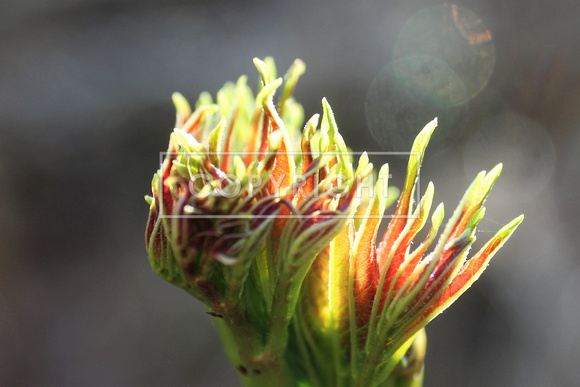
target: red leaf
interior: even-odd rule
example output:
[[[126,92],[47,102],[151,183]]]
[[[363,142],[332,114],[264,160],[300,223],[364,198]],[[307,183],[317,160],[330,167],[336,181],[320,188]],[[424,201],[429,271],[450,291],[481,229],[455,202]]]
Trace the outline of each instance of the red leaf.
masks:
[[[432,319],[441,311],[448,306],[475,282],[486,268],[489,261],[510,237],[518,226],[523,220],[523,214],[506,225],[472,258],[464,264],[455,276],[449,285],[437,299],[433,303],[431,307],[423,314],[422,318]]]
[[[355,268],[354,275],[354,293],[356,309],[357,323],[359,327],[366,325],[369,321],[375,296],[379,273],[376,250],[376,240],[380,219],[375,216],[369,216],[363,223],[358,231],[357,240],[353,254]],[[379,212],[370,207],[370,213]]]

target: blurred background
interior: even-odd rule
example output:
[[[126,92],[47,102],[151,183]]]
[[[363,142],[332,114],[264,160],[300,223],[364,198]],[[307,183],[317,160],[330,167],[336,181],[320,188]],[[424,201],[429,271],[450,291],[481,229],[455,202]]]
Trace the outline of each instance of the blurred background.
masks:
[[[487,202],[487,214],[478,231],[478,247],[508,221],[524,212],[527,218],[481,278],[457,303],[429,325],[425,386],[580,386],[580,258],[578,194],[580,179],[580,3],[571,0],[539,1],[472,0],[448,4],[438,1],[218,1],[4,0],[0,6],[0,359],[0,386],[132,386],[155,385],[192,386],[235,386],[239,383],[221,348],[216,331],[200,303],[158,278],[149,267],[143,237],[148,207],[142,197],[150,192],[150,181],[168,141],[175,117],[170,95],[177,90],[193,101],[204,89],[214,94],[224,83],[246,73],[255,86],[259,82],[251,58],[274,55],[281,73],[298,57],[308,66],[295,92],[308,117],[321,109],[321,98],[328,97],[343,135],[354,151],[408,151],[414,135],[436,115],[440,124],[428,149],[421,175],[421,182],[435,181],[436,202],[445,201],[448,216],[477,172],[503,161],[505,170]],[[406,160],[395,156],[373,158],[375,164],[390,162],[395,185],[402,185]]]

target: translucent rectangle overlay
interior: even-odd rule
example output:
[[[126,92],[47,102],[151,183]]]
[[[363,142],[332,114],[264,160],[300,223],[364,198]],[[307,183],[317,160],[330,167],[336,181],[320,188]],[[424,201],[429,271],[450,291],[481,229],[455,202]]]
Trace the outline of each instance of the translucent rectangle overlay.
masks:
[[[409,215],[394,215],[397,203],[389,198],[388,181],[386,181],[383,191],[385,195],[385,199],[394,203],[388,207],[383,215],[347,214],[338,213],[330,215],[317,213],[307,214],[288,214],[266,215],[240,214],[181,214],[173,215],[165,214],[163,200],[159,200],[160,212],[160,218],[169,219],[182,219],[186,218],[197,219],[267,219],[275,218],[282,219],[309,219],[313,217],[343,219],[381,219],[386,218],[413,219],[417,216]],[[351,157],[353,161],[357,161],[362,154],[365,153],[370,157],[409,156],[414,155],[419,158],[420,154],[417,152],[410,152],[323,152],[323,156],[329,156],[346,155]],[[211,152],[205,151],[198,153],[188,153],[193,157],[203,157],[219,155],[233,157],[238,156],[245,158],[249,156],[254,156],[254,158],[263,157],[273,153],[267,152]],[[363,183],[361,188],[360,184],[358,189],[367,189],[372,193],[376,192],[375,185],[379,179],[375,174],[375,180]],[[160,152],[160,165],[162,165],[167,156],[187,155],[187,153],[181,152]],[[414,194],[416,203],[420,203],[420,174],[417,178]],[[293,152],[284,152],[285,155],[296,156],[302,156],[306,153],[299,151]],[[163,192],[163,180],[159,178],[159,183],[158,192]],[[320,153],[312,153],[313,160],[321,156]],[[368,200],[372,199],[373,195],[368,195]],[[393,176],[389,173],[388,180]],[[296,175],[295,182],[300,178]],[[379,169],[375,167],[377,173]]]

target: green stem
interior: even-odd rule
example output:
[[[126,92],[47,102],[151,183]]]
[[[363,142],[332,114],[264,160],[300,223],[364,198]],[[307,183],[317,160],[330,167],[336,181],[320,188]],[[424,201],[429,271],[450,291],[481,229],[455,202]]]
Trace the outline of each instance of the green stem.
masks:
[[[362,366],[358,375],[355,382],[355,387],[364,387],[371,386],[373,381],[375,371],[378,366],[376,363],[367,359]]]
[[[219,331],[223,341],[227,356],[239,375],[241,381],[243,386],[252,387],[268,387],[272,386],[289,387],[295,387],[294,379],[285,361],[282,353],[273,353],[264,349],[259,336],[252,327],[246,324],[235,324],[229,323],[223,319],[219,319],[217,323]]]

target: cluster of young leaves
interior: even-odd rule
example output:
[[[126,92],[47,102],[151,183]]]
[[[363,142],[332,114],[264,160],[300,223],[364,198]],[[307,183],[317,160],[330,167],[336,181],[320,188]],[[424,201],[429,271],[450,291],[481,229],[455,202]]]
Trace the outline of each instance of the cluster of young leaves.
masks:
[[[388,381],[423,327],[458,298],[481,274],[492,257],[511,235],[523,219],[523,215],[508,223],[468,261],[467,254],[475,239],[476,227],[486,212],[483,204],[501,170],[501,163],[488,173],[481,171],[467,190],[431,252],[427,253],[437,235],[444,218],[444,207],[441,203],[431,215],[431,226],[425,238],[414,250],[411,243],[427,222],[433,199],[434,187],[431,181],[419,203],[413,203],[420,168],[427,144],[437,124],[435,119],[426,126],[416,138],[411,152],[406,179],[395,213],[377,248],[377,233],[387,200],[378,183],[363,221],[357,229],[352,219],[338,236],[319,254],[310,271],[310,281],[306,283],[303,292],[304,303],[296,318],[296,340],[301,344],[297,348],[308,360],[304,362],[308,380],[314,380],[316,385],[382,385]],[[381,167],[380,176],[388,176],[388,165]]]
[[[355,171],[345,144],[337,129],[329,104],[324,99],[322,120],[318,114],[309,119],[301,136],[297,125],[303,115],[302,108],[292,97],[292,91],[304,68],[303,62],[296,61],[289,71],[277,108],[273,101],[274,92],[283,84],[282,78],[276,78],[274,66],[256,59],[255,63],[261,76],[261,89],[255,99],[243,76],[235,85],[227,83],[217,96],[216,104],[206,92],[200,95],[194,112],[181,94],[173,95],[177,111],[176,125],[163,163],[152,181],[152,196],[146,198],[151,207],[146,237],[151,266],[161,277],[192,294],[208,306],[211,315],[221,318],[232,326],[250,326],[259,342],[252,345],[259,350],[251,356],[280,356],[286,349],[288,327],[298,301],[303,280],[316,256],[342,229],[357,207],[354,195],[357,182],[362,180],[372,171],[365,154]],[[301,138],[298,151],[294,151],[293,138]]]
[[[389,172],[387,164],[380,169],[373,193],[362,206],[358,188],[371,176],[373,167],[365,153],[360,157],[355,171],[351,155],[339,132],[330,106],[324,98],[322,116],[314,115],[300,131],[304,115],[302,107],[291,96],[305,65],[297,59],[284,78],[277,78],[273,60],[253,60],[262,78],[260,91],[255,99],[244,75],[234,84],[229,82],[218,92],[215,104],[208,92],[201,94],[193,111],[185,98],[176,92],[173,97],[177,111],[176,126],[162,165],[153,178],[146,242],[152,268],[164,279],[185,290],[206,304],[211,315],[217,317],[229,357],[244,377],[248,369],[255,371],[249,386],[266,379],[266,368],[284,363],[286,385],[379,386],[399,380],[421,380],[425,350],[424,326],[459,297],[481,274],[492,257],[522,221],[522,215],[505,226],[470,260],[466,257],[475,239],[476,227],[485,212],[483,204],[501,170],[501,164],[474,179],[431,250],[444,219],[444,204],[438,205],[431,216],[431,226],[425,238],[414,249],[412,244],[429,219],[435,186],[430,182],[419,202],[415,204],[418,177],[425,150],[437,122],[432,120],[417,136],[410,155],[406,179],[394,216],[380,239],[377,233],[386,207],[394,200],[393,191],[386,188]],[[275,105],[274,92],[282,86],[281,96]]]

